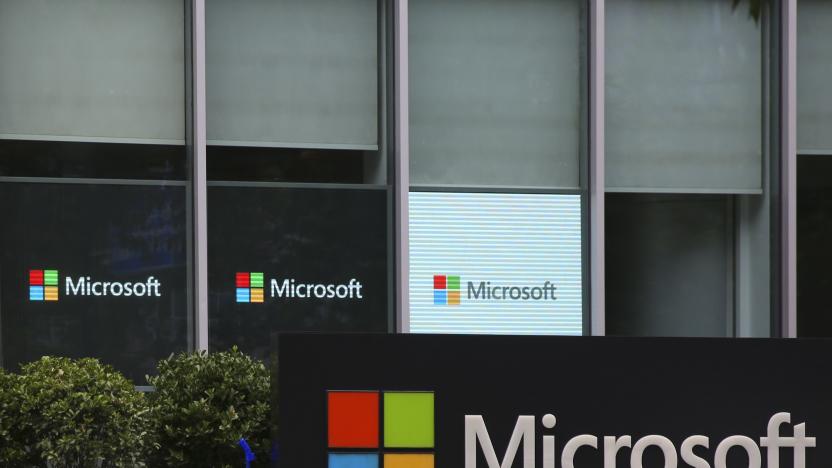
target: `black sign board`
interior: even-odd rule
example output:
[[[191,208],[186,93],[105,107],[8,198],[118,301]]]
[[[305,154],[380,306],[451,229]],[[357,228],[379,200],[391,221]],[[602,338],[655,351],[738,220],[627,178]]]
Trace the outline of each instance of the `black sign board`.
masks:
[[[832,467],[832,376],[828,364],[832,343],[826,340],[664,339],[399,335],[282,335],[277,339],[279,404],[280,464],[282,468],[428,468],[471,468],[708,467],[731,468]]]
[[[2,335],[2,364],[10,369],[45,355],[77,357],[95,357],[123,372],[138,384],[143,384],[145,375],[153,372],[157,361],[173,352],[185,350],[188,344],[185,186],[48,183],[0,183],[0,206],[3,218],[0,234],[3,248],[0,258],[0,331]]]
[[[210,186],[208,194],[209,207],[209,328],[211,349],[226,349],[234,345],[246,352],[262,358],[269,354],[271,331],[347,331],[388,332],[389,305],[387,189],[329,188],[297,188],[254,186]]]

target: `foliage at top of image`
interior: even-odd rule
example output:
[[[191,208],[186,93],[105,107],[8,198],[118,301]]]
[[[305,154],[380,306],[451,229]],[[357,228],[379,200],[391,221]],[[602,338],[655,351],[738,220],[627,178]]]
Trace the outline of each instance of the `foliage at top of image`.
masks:
[[[763,7],[768,5],[768,0],[748,0],[749,6],[749,16],[759,23],[761,16]],[[735,10],[739,7],[743,0],[732,0],[732,6]]]
[[[238,444],[240,438],[245,438],[257,456],[252,466],[268,466],[270,442],[270,375],[265,365],[233,348],[229,351],[212,353],[201,352],[176,354],[158,363],[158,375],[147,379],[157,390],[148,395],[153,409],[159,448],[150,466],[218,468],[242,466],[243,453]]]
[[[136,391],[132,383],[115,370],[92,359],[73,360],[66,358],[44,357],[37,361],[24,365],[19,375],[7,374],[0,375],[0,439],[4,442],[0,452],[0,464],[4,466],[29,467],[74,468],[143,467],[144,463],[146,433],[149,426],[149,411],[144,395]]]

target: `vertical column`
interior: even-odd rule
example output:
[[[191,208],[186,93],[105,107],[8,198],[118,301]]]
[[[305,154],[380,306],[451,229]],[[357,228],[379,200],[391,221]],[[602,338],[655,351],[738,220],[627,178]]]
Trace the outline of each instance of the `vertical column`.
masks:
[[[396,297],[397,329],[398,333],[409,333],[409,207],[408,201],[409,193],[409,98],[408,75],[408,0],[393,0],[394,30],[394,82],[395,158],[395,177],[393,182],[395,197],[395,237],[396,263],[398,267],[398,274],[396,280]]]
[[[588,181],[589,217],[590,279],[590,331],[592,336],[601,336],[605,334],[605,165],[605,0],[590,0],[589,77],[589,174]]]
[[[205,0],[192,0],[191,31],[192,31],[191,44],[192,109],[193,155],[191,163],[191,182],[193,206],[192,210],[193,234],[193,293],[195,309],[195,349],[208,350],[208,309],[207,274],[207,199],[206,176],[206,100],[205,77]]]
[[[781,236],[781,337],[796,337],[797,332],[796,275],[796,219],[797,163],[796,94],[797,66],[797,0],[784,0],[781,4],[781,58],[780,62],[781,88],[781,172],[780,176]]]

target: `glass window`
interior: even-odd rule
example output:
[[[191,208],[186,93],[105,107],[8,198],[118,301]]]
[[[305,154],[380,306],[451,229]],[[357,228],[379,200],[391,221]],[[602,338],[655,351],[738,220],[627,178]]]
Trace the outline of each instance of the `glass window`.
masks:
[[[832,297],[829,292],[832,287],[832,276],[829,271],[829,266],[832,262],[832,245],[829,241],[832,236],[832,180],[829,176],[832,172],[832,153],[824,156],[803,156],[798,159],[798,167],[797,270],[798,337],[832,337]]]
[[[798,26],[797,31],[798,59],[797,87],[798,107],[798,124],[797,128],[799,152],[832,155],[832,89],[829,84],[832,71],[832,47],[830,47],[830,30],[832,30],[832,3],[827,0],[798,0]]]
[[[184,144],[184,11],[182,2],[174,0],[113,1],[91,0],[54,1],[2,0],[0,4],[0,64],[0,137],[24,140],[103,141],[134,142],[161,144]]]
[[[669,0],[617,0],[606,4],[606,188],[608,192],[606,210],[607,333],[625,335],[713,336],[769,336],[776,291],[773,285],[772,259],[777,243],[773,218],[778,159],[764,142],[770,125],[763,108],[778,100],[764,96],[770,74],[763,59],[769,11],[756,20],[744,7],[720,0],[673,1]]]
[[[261,358],[268,355],[272,331],[350,331],[383,332],[390,328],[389,195],[384,121],[384,69],[383,64],[384,6],[376,0],[206,0],[208,233],[209,347],[220,350],[234,345]]]
[[[387,192],[383,190],[303,187],[212,185],[208,191],[210,211],[209,228],[210,345],[212,349],[226,349],[236,345],[247,352],[263,357],[269,354],[271,333],[278,331],[388,332],[388,229],[386,216]]]
[[[762,189],[762,35],[760,25],[747,15],[745,8],[732,9],[731,2],[719,0],[673,1],[617,0],[607,4],[606,59],[606,183],[609,190],[651,192],[760,193]]]
[[[243,2],[227,0],[208,0],[206,4],[207,40],[208,131],[209,145],[257,146],[373,150],[378,148],[378,16],[376,0],[254,0]]]
[[[581,136],[582,94],[581,90],[583,33],[581,2],[570,0],[413,0],[409,2],[410,162],[411,184],[417,186],[505,186],[578,188]]]
[[[257,0],[253,1],[207,0],[206,5],[206,43],[208,163],[209,178],[217,180],[384,184],[387,174],[385,151],[381,144],[379,126],[380,87],[379,6],[376,0]]]
[[[832,337],[832,319],[829,314],[830,306],[829,291],[832,281],[828,268],[832,254],[828,240],[832,234],[832,186],[829,176],[832,172],[832,94],[829,85],[832,68],[832,50],[829,39],[832,28],[832,2],[821,0],[798,0],[797,113],[798,154],[797,235],[797,278],[798,336],[817,337]]]
[[[577,334],[584,332],[583,241],[581,163],[585,145],[585,35],[583,2],[572,0],[411,0],[409,4],[410,170],[411,191],[409,200],[410,296],[409,331],[420,333]]]
[[[731,297],[734,239],[731,197],[714,195],[695,196],[671,195],[614,194],[607,196],[607,313],[606,330],[609,335],[690,336],[723,336],[733,334],[732,309],[727,299]]]
[[[157,361],[175,351],[185,350],[188,342],[188,306],[186,278],[185,186],[74,183],[69,179],[64,183],[0,182],[0,207],[5,216],[0,238],[4,247],[0,263],[0,324],[4,364],[11,367],[49,355],[99,358],[123,372],[138,384],[143,384],[145,375],[154,372]]]
[[[0,237],[5,248],[0,260],[0,356],[3,366],[12,368],[45,354],[100,358],[140,384],[159,359],[190,346],[190,318],[187,290],[187,235],[185,119],[185,4],[177,0],[118,1],[110,0],[0,0],[0,141],[0,207],[4,214]]]

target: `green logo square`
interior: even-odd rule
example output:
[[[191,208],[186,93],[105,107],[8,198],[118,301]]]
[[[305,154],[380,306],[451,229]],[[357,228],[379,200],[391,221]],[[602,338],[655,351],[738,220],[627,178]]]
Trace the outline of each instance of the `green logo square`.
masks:
[[[58,270],[44,270],[44,285],[49,286],[58,286]]]
[[[450,290],[460,290],[460,276],[448,276],[447,279],[447,289]]]
[[[385,392],[383,405],[384,409],[384,447],[389,448],[434,448],[434,394],[430,392]]]
[[[264,284],[264,274],[261,272],[250,272],[250,287],[258,288],[262,288]]]

